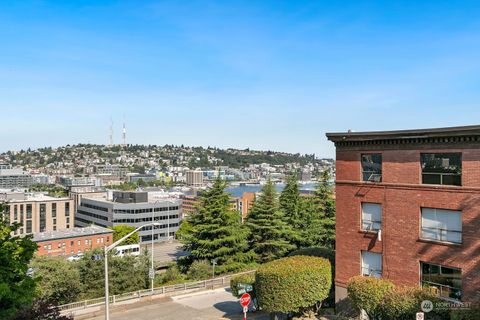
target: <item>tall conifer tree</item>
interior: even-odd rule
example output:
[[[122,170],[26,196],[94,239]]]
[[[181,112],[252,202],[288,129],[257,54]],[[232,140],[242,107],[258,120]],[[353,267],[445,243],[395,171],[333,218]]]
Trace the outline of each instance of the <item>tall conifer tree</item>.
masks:
[[[293,231],[291,226],[285,221],[285,217],[279,206],[278,199],[278,195],[270,179],[262,189],[262,193],[255,201],[253,206],[250,210],[248,215],[246,224],[250,230],[251,234],[251,243],[253,248],[258,256],[258,261],[262,263],[267,262],[282,257],[290,251],[294,249],[295,245],[290,242],[293,236]]]
[[[233,209],[229,201],[230,197],[225,191],[226,184],[222,180],[217,179],[211,188],[202,193],[197,211],[189,216],[182,223],[181,229],[178,234],[182,243],[184,244],[184,250],[190,253],[190,261],[206,260],[210,261],[215,260],[217,265],[216,269],[218,273],[238,271],[247,268],[255,261],[255,252],[249,248],[247,240],[249,233],[247,228],[242,225],[240,213]]]
[[[333,198],[333,190],[330,181],[330,172],[326,169],[323,173],[314,193],[313,197],[305,197],[302,202],[303,222],[301,239],[303,247],[316,246],[322,246],[334,248],[335,240],[335,202]]]
[[[291,226],[292,230],[290,241],[298,245],[301,243],[301,234],[304,227],[304,212],[302,209],[302,201],[299,190],[299,185],[297,177],[293,174],[288,176],[287,175],[285,187],[282,191],[279,198],[279,205],[284,215],[284,220]]]

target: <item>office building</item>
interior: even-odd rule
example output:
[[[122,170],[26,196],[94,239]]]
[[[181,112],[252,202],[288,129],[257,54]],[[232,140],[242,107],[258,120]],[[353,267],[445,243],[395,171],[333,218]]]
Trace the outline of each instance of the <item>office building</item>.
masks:
[[[186,172],[186,182],[188,186],[196,187],[200,187],[203,186],[203,172],[201,171],[195,170],[191,170]]]
[[[107,175],[114,176],[119,178],[123,178],[127,175],[128,171],[128,168],[123,166],[117,165],[112,165],[106,164],[108,165],[99,165],[95,166],[95,173],[98,175]]]
[[[478,250],[480,246],[480,151],[480,126],[433,129],[377,132],[360,132],[328,133],[327,138],[336,144],[336,241],[335,290],[337,304],[347,297],[346,285],[350,278],[358,275],[380,277],[391,280],[398,285],[429,287],[443,298],[457,301],[480,302],[480,257]]]
[[[8,164],[0,164],[0,188],[4,189],[5,188],[21,188],[30,187],[33,183],[33,178],[22,169],[20,168],[14,168]]]
[[[82,228],[77,227],[69,229],[37,233],[33,236],[33,240],[37,243],[38,247],[37,256],[41,256],[45,255],[52,256],[69,256],[98,248],[102,248],[107,245],[110,245],[113,241],[113,230],[97,226],[90,226]]]
[[[139,227],[145,224],[152,222],[152,215],[155,222],[162,224],[154,227],[153,234],[153,240],[158,242],[173,238],[178,230],[181,218],[181,200],[172,198],[149,201],[148,192],[132,192],[114,191],[112,200],[104,199],[82,198],[76,216],[75,225],[81,227],[93,224],[105,227],[110,227],[125,224],[135,227]],[[150,226],[139,231],[140,243],[151,242],[152,230]]]
[[[74,227],[74,218],[73,201],[68,198],[59,198],[48,196],[42,193],[22,193],[14,192],[12,193],[7,193],[2,197],[5,208],[5,215],[10,223],[19,223],[23,226],[13,233],[16,235],[31,234],[42,232],[56,231],[62,229],[68,229]]]

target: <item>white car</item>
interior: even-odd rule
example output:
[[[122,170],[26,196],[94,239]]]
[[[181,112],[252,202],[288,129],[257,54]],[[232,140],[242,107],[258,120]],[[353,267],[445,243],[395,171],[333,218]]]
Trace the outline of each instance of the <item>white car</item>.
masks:
[[[79,253],[77,254],[72,256],[68,258],[67,257],[67,261],[73,262],[71,261],[77,261],[83,258],[83,253]]]

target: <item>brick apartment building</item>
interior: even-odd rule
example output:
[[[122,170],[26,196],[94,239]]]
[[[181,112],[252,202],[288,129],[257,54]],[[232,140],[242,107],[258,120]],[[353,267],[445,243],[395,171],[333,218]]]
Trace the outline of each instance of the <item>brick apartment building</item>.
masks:
[[[328,139],[334,142],[336,147],[336,244],[335,291],[337,304],[346,298],[346,283],[351,277],[359,275],[380,277],[392,280],[395,284],[413,286],[420,285],[429,287],[446,299],[474,302],[480,302],[480,196],[480,126],[380,132],[363,132],[327,133]]]
[[[93,225],[82,228],[75,227],[77,228],[46,232],[42,232],[34,234],[33,241],[37,242],[38,247],[37,256],[47,255],[52,256],[69,256],[98,248],[102,248],[106,245],[110,245],[113,240],[113,230]]]

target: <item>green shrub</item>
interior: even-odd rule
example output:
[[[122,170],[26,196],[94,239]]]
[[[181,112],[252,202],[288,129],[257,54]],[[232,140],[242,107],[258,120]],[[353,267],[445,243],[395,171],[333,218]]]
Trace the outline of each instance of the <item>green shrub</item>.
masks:
[[[202,261],[194,261],[191,265],[188,271],[187,275],[189,279],[194,280],[204,280],[210,278],[212,274],[212,267],[209,263],[208,261],[204,260]]]
[[[381,310],[382,318],[387,319],[396,319],[401,320],[414,319],[417,312],[421,312],[421,307],[420,305],[423,300],[429,300],[433,302],[436,298],[428,292],[423,290],[419,287],[395,287],[394,289],[386,293],[382,301]]]
[[[304,256],[292,256],[273,261],[260,266],[257,271],[255,279],[255,289],[260,307],[265,311],[270,312],[293,313],[302,313],[315,307],[328,296],[332,283],[330,262],[324,258]]]
[[[394,284],[387,280],[370,277],[357,276],[349,279],[347,286],[348,296],[354,307],[359,311],[363,309],[367,314],[371,320],[379,319],[381,312],[381,303],[385,296],[395,288]]]
[[[305,256],[309,256],[320,257],[325,258],[329,260],[331,264],[332,276],[332,283],[335,276],[335,252],[333,249],[326,247],[307,247],[309,248],[304,248],[293,251],[288,256],[298,256],[300,255]],[[334,286],[332,286],[328,298],[324,301],[324,305],[331,306],[335,306],[335,293]]]
[[[335,251],[330,248],[324,247],[309,247],[307,248],[299,249],[291,252],[288,256],[309,256],[320,257],[325,258],[329,260],[332,266],[334,266],[333,265],[335,261]]]
[[[230,286],[232,293],[232,295],[238,298],[242,295],[238,295],[238,284],[241,283],[251,285],[255,288],[255,273],[247,273],[249,274],[244,274],[233,277],[230,281]]]
[[[155,278],[155,286],[164,286],[187,282],[186,281],[186,277],[179,269],[176,265],[175,263],[171,263],[165,273],[160,276]]]
[[[460,309],[451,311],[451,320],[476,320],[480,319],[480,305],[474,305],[467,309]]]

